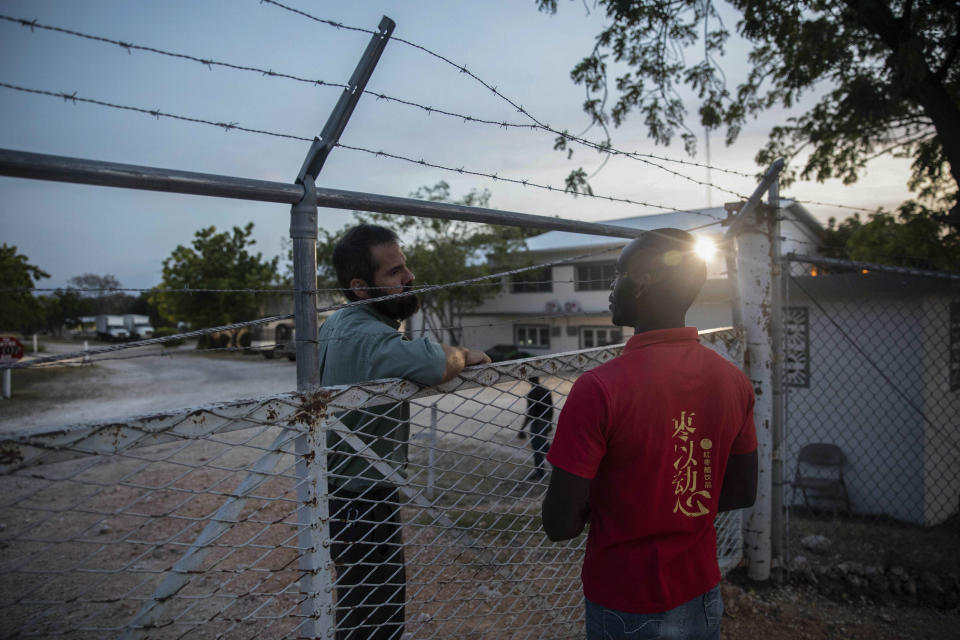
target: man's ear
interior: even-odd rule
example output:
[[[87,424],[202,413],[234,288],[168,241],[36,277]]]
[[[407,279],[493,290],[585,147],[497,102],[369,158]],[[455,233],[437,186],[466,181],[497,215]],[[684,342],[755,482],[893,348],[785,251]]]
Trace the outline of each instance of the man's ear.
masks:
[[[364,279],[354,278],[350,280],[349,286],[358,299],[368,299],[370,296],[369,286]]]
[[[653,283],[653,275],[650,271],[646,271],[630,276],[634,286],[634,298],[639,298],[645,295],[649,290]]]

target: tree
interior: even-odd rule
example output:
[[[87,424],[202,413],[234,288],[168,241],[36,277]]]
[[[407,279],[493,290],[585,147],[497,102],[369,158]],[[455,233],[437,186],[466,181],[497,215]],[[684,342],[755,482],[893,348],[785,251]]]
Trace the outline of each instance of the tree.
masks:
[[[27,332],[38,327],[42,322],[42,306],[30,290],[34,288],[36,280],[50,278],[49,274],[35,265],[30,264],[26,255],[18,253],[17,248],[3,243],[0,247],[0,282],[4,288],[21,289],[21,291],[6,292],[0,308],[0,329]]]
[[[825,256],[858,261],[934,270],[960,272],[960,231],[949,227],[936,213],[914,202],[907,202],[899,208],[897,215],[881,212],[870,215],[866,223],[862,222],[859,216],[850,217],[839,223],[833,217],[829,221],[821,251]]]
[[[91,273],[86,273],[81,275],[72,277],[68,281],[68,289],[90,302],[88,314],[117,314],[136,313],[134,309],[138,303],[136,298],[118,290],[123,287],[121,283],[113,274],[98,275]]]
[[[163,263],[161,289],[261,289],[270,287],[276,282],[278,257],[268,260],[263,259],[261,253],[251,254],[247,248],[256,243],[251,237],[253,226],[252,221],[243,228],[233,227],[232,232],[216,233],[216,227],[212,226],[197,231],[191,247],[179,245]],[[262,297],[254,293],[238,292],[157,292],[152,293],[151,300],[159,309],[161,315],[173,321],[186,321],[194,327],[211,327],[250,319],[258,313]],[[237,347],[238,329],[232,332],[232,344]]]
[[[58,336],[62,335],[65,326],[76,326],[79,322],[80,317],[94,315],[96,311],[94,299],[82,295],[76,289],[67,288],[65,289],[58,289],[51,295],[42,297],[38,299],[43,308],[44,324],[47,331]]]
[[[415,275],[418,284],[439,284],[469,279],[497,272],[494,265],[520,264],[515,253],[525,247],[525,238],[541,231],[515,227],[375,213],[354,212],[355,223],[372,223],[390,227],[400,235],[408,265]],[[492,280],[489,286],[467,286],[447,288],[421,296],[423,310],[431,323],[436,322],[432,329],[436,338],[455,345],[460,343],[461,315],[499,292],[499,282]],[[490,191],[474,189],[458,200],[452,198],[448,183],[441,181],[432,186],[421,187],[410,195],[414,198],[480,207],[489,207]],[[338,287],[332,263],[332,253],[337,240],[346,229],[332,233],[322,229],[318,249],[319,287]]]
[[[715,58],[723,55],[730,36],[713,1],[706,0],[595,0],[606,12],[609,24],[596,38],[594,49],[571,71],[573,81],[586,87],[588,96],[583,108],[596,124],[619,126],[632,110],[642,114],[651,139],[667,146],[677,134],[692,155],[697,141],[689,126],[680,88],[689,87],[699,100],[699,121],[708,131],[726,127],[726,143],[733,144],[746,120],[776,106],[792,108],[803,95],[826,90],[811,109],[772,129],[767,146],[757,154],[757,162],[764,167],[779,156],[797,163],[802,153],[809,153],[799,167],[791,167],[783,176],[784,185],[797,176],[820,181],[838,177],[848,184],[856,181],[870,158],[887,153],[914,159],[908,188],[946,213],[935,211],[931,214],[960,230],[960,13],[954,0],[727,0],[742,16],[735,29],[752,47],[749,57],[751,69],[746,79],[732,92]],[[616,101],[607,106],[608,76],[612,63],[627,69],[615,77]],[[558,0],[535,0],[542,11],[556,12]],[[559,137],[556,148],[567,149],[568,138]]]
[[[77,291],[81,296],[88,297],[99,297],[109,293],[114,293],[123,286],[120,282],[113,274],[106,274],[102,276],[91,273],[86,273],[81,275],[70,278],[67,282],[68,286],[83,291]]]

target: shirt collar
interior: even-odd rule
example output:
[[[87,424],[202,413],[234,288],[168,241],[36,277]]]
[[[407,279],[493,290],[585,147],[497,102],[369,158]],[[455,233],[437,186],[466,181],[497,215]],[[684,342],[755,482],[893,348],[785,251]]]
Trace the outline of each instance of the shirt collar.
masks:
[[[699,342],[698,332],[696,327],[682,327],[641,332],[631,337],[625,346],[624,352],[636,350],[654,344],[674,342],[685,342],[690,341]]]
[[[401,322],[397,320],[388,317],[375,308],[372,303],[362,305],[358,305],[358,309],[370,315],[377,320],[386,324],[395,329],[399,329]]]

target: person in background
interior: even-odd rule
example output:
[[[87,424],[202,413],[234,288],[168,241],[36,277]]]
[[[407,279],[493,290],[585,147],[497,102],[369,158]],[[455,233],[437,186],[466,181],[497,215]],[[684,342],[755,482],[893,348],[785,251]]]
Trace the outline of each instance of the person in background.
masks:
[[[540,384],[539,376],[530,376],[529,381],[531,386],[526,395],[526,408],[523,426],[518,433],[518,438],[524,439],[527,429],[530,433],[530,438],[533,454],[534,470],[526,477],[526,481],[539,481],[545,476],[544,463],[546,454],[549,447],[549,435],[552,430],[553,410],[553,402],[551,392]]]
[[[714,520],[718,512],[753,505],[757,483],[757,443],[753,418],[754,395],[750,382],[738,368],[699,343],[696,327],[685,327],[685,314],[707,278],[705,265],[693,252],[694,237],[677,229],[657,229],[630,242],[620,254],[610,299],[614,325],[635,327],[635,333],[620,356],[581,375],[572,388],[561,413],[548,459],[553,469],[542,507],[543,526],[551,541],[577,537],[589,521],[589,532],[581,576],[585,597],[587,639],[645,638],[718,640],[723,609]]]
[[[403,402],[376,406],[342,414],[339,419],[366,447],[359,453],[335,433],[328,434],[328,462],[332,547],[332,555],[336,568],[337,640],[400,640],[403,634],[406,581],[396,482],[405,478],[409,432],[409,405]],[[397,377],[430,387],[455,378],[465,367],[491,361],[484,352],[439,344],[426,337],[410,340],[398,331],[401,322],[419,310],[419,299],[412,295],[340,309],[329,317],[320,328],[318,338],[321,385],[330,386]],[[339,284],[350,301],[376,298],[409,290],[414,280],[394,231],[380,226],[364,224],[349,229],[337,242],[332,257]]]

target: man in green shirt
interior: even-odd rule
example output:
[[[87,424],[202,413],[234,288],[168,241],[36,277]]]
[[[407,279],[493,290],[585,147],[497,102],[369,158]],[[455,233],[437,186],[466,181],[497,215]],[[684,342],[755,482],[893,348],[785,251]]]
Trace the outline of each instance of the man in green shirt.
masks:
[[[328,436],[328,462],[331,515],[332,553],[337,571],[337,639],[400,639],[404,631],[405,571],[399,516],[399,496],[392,475],[383,466],[405,478],[409,429],[409,404],[400,401],[344,413],[340,419],[367,447],[359,453],[335,434]],[[484,352],[438,344],[426,337],[410,340],[398,331],[401,322],[419,310],[419,299],[413,294],[400,298],[340,309],[324,322],[318,335],[322,386],[327,386],[398,377],[429,387],[454,379],[466,366],[491,362]],[[340,287],[350,301],[365,300],[402,292],[410,288],[415,275],[408,269],[396,233],[381,226],[364,224],[349,229],[338,241],[333,253],[333,262]]]

